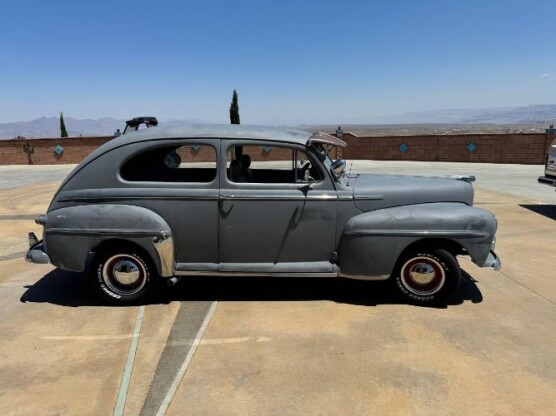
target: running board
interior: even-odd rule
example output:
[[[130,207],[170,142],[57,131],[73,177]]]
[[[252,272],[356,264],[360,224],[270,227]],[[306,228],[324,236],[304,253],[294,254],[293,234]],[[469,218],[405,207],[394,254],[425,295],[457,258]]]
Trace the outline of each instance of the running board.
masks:
[[[175,276],[218,276],[225,277],[223,276],[232,277],[236,276],[247,277],[284,277],[301,278],[305,277],[310,278],[321,278],[338,277],[338,273],[334,272],[321,272],[317,273],[297,272],[233,272],[203,271],[176,271]]]

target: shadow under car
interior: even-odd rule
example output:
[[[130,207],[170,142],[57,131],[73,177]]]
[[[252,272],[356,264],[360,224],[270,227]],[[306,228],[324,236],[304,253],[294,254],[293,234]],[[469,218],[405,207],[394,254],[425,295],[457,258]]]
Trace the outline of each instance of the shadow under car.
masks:
[[[338,278],[307,278],[241,277],[188,277],[182,279],[179,284],[172,288],[161,285],[160,290],[147,304],[165,304],[175,301],[204,301],[208,300],[231,301],[310,301],[327,300],[339,303],[373,306],[384,304],[406,304],[391,287],[390,281],[371,282]],[[91,285],[89,276],[85,273],[76,273],[55,269],[32,285],[24,287],[28,290],[21,296],[21,302],[46,303],[69,307],[90,306],[108,306],[97,297]],[[441,308],[451,305],[457,305],[465,302],[480,303],[483,297],[473,278],[462,269],[462,282],[457,292],[445,305],[427,306]]]

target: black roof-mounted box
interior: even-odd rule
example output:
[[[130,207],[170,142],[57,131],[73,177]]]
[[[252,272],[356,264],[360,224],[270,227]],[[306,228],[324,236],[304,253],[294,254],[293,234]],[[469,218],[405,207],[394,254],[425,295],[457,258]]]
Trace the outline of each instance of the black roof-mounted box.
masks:
[[[138,130],[141,124],[145,124],[147,128],[153,127],[158,125],[158,120],[154,117],[148,116],[143,117],[136,117],[130,120],[126,121],[126,127],[123,133],[124,134]]]

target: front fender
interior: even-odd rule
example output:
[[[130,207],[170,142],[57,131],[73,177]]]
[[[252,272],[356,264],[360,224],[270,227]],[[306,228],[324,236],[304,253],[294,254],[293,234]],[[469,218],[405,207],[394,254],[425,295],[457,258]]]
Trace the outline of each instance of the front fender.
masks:
[[[151,210],[136,206],[112,204],[92,204],[66,207],[51,211],[47,214],[44,232],[45,249],[53,264],[62,269],[74,271],[84,271],[87,257],[92,250],[104,241],[115,239],[119,239],[132,242],[140,246],[149,254],[155,265],[159,274],[164,277],[172,276],[174,271],[174,247],[171,229],[164,219]]]
[[[409,245],[421,240],[434,238],[453,241],[465,249],[477,265],[483,266],[487,260],[497,227],[496,219],[490,212],[460,203],[430,203],[393,207],[364,213],[351,218],[346,224],[340,239],[338,254],[338,262],[342,276],[372,279],[384,279],[390,276],[400,255]]]

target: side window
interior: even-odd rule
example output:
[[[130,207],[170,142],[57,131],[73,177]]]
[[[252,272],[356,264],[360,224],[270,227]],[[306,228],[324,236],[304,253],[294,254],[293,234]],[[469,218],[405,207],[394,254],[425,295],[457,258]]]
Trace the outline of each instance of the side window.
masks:
[[[124,180],[131,181],[172,182],[187,182],[208,183],[213,181],[216,177],[216,151],[214,147],[204,144],[189,144],[182,146],[169,146],[152,148],[134,157],[125,164],[121,171],[121,175]]]
[[[322,180],[322,175],[319,169],[313,166],[305,152],[294,148],[258,145],[238,145],[229,148],[227,156],[227,176],[230,181],[240,183],[296,183],[313,182]]]

